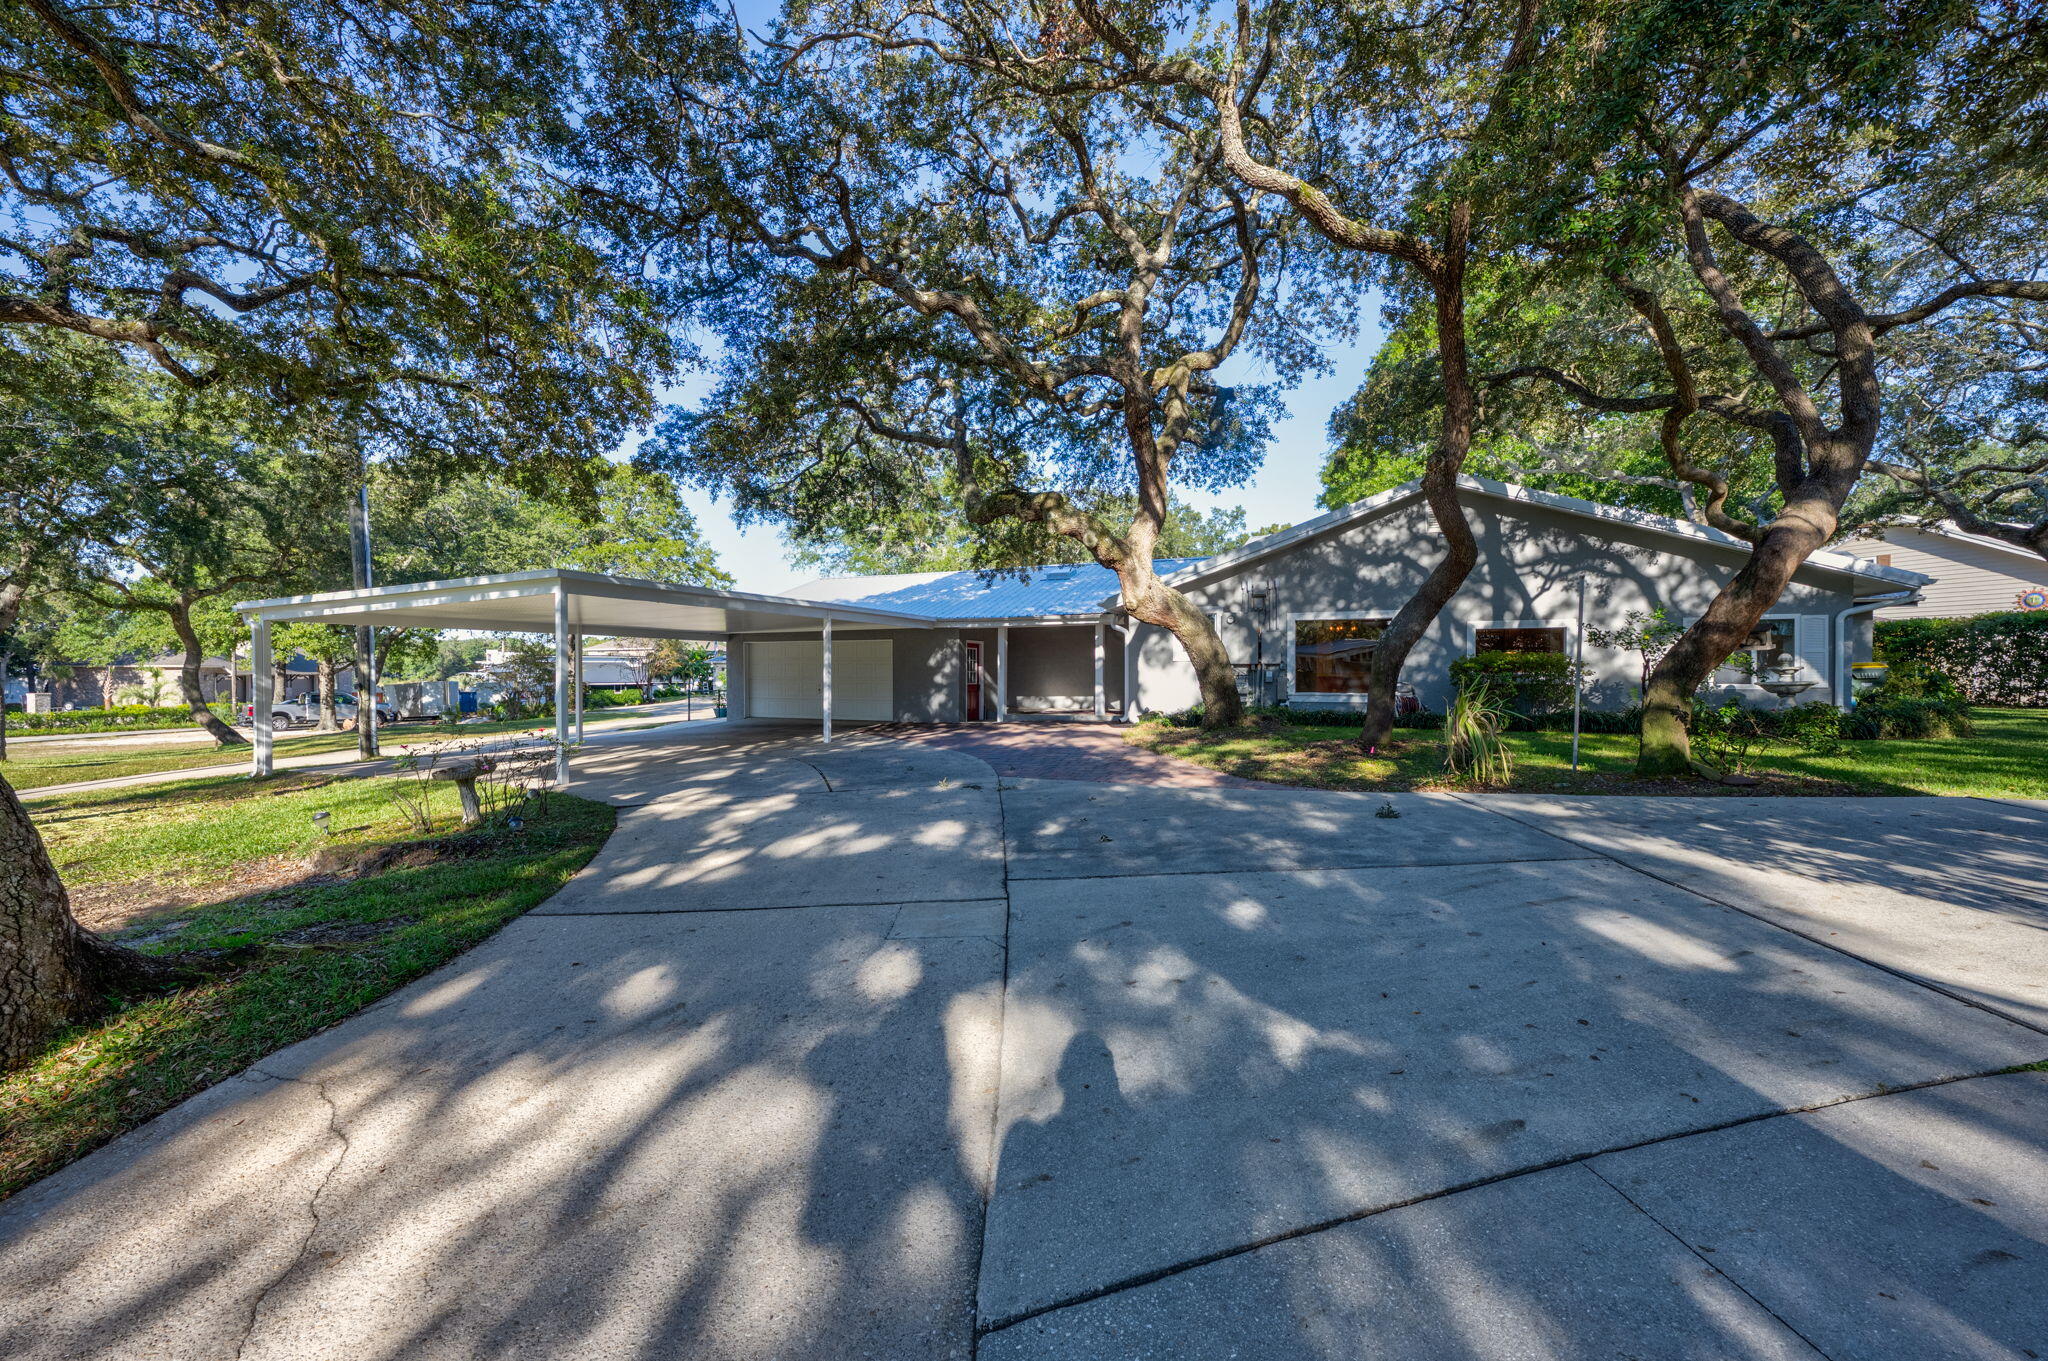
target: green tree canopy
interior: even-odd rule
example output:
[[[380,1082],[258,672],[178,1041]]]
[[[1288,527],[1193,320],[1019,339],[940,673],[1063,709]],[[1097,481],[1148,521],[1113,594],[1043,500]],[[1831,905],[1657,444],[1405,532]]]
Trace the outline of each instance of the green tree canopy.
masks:
[[[593,471],[594,494],[588,501],[540,497],[492,477],[468,477],[446,484],[381,471],[372,488],[373,537],[379,581],[408,581],[555,567],[566,567],[682,583],[729,586],[733,579],[720,567],[671,476],[606,462]],[[331,571],[345,570],[345,556],[329,566]]]
[[[907,507],[885,522],[826,524],[808,538],[792,540],[794,565],[837,575],[872,574],[922,571],[1007,570],[1053,563],[1093,561],[1085,547],[1070,539],[1055,535],[1041,541],[1045,552],[1016,557],[1014,550],[1040,547],[1041,542],[1008,543],[975,533],[957,499],[935,494],[928,502]],[[1154,551],[1161,558],[1208,557],[1285,527],[1275,525],[1249,531],[1242,507],[1216,507],[1204,512],[1175,495],[1172,499]],[[1112,503],[1090,507],[1104,519],[1128,518],[1134,511],[1128,504]],[[1013,550],[1008,556],[997,555],[1004,548]]]
[[[234,385],[262,395],[276,420],[338,420],[354,445],[378,444],[417,459],[496,466],[532,485],[575,478],[650,408],[649,376],[666,371],[675,353],[644,282],[611,264],[582,226],[576,201],[539,167],[546,147],[576,135],[564,96],[578,76],[564,37],[578,20],[568,7],[518,2],[478,7],[431,0],[400,6],[350,0],[225,7],[193,0],[110,6],[29,0],[0,10],[0,226],[0,327],[55,330],[136,351],[189,389]]]
[[[986,56],[1007,41],[972,10],[948,14],[913,5],[826,4],[793,10],[765,53],[733,53],[725,81],[705,89],[691,30],[656,7],[631,10],[609,33],[602,106],[590,112],[589,167],[656,237],[664,272],[719,291],[720,384],[701,408],[666,420],[639,458],[732,497],[738,517],[774,519],[801,540],[849,523],[890,524],[949,480],[990,561],[1043,561],[1050,535],[1066,536],[1119,575],[1126,610],[1177,635],[1194,664],[1212,720],[1228,721],[1239,709],[1234,679],[1209,619],[1151,571],[1173,486],[1211,490],[1241,483],[1263,455],[1275,386],[1242,380],[1254,362],[1281,384],[1317,360],[1308,338],[1330,319],[1323,293],[1290,291],[1290,219],[1219,175],[1214,140],[1153,121],[1140,97],[1072,94]]]

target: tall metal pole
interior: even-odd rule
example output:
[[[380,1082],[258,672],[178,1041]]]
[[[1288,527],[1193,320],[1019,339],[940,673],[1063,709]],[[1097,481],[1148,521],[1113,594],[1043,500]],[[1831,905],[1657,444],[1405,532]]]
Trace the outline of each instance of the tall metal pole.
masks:
[[[1583,656],[1585,628],[1586,584],[1582,576],[1577,583],[1577,623],[1574,636],[1573,666],[1574,684],[1573,735],[1571,768],[1576,773],[1579,767],[1583,679],[1584,681]]]
[[[364,624],[356,629],[359,750],[365,757],[379,754],[376,702],[376,664],[374,630]],[[353,583],[359,591],[374,586],[370,530],[368,476],[366,467],[358,496],[352,501],[350,540]]]

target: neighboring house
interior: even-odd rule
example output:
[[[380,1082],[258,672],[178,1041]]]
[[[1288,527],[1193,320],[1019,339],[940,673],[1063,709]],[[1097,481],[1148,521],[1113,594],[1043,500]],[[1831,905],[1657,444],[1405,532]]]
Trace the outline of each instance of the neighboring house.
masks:
[[[886,628],[843,622],[833,628],[833,711],[838,719],[949,722],[1033,714],[1171,712],[1197,703],[1199,688],[1177,640],[1163,630],[1131,621],[1117,606],[1114,574],[1093,564],[1056,566],[989,578],[968,571],[822,579],[783,593],[801,601],[855,605],[919,618],[922,627]],[[1403,675],[1426,705],[1441,710],[1451,694],[1450,662],[1478,650],[1574,650],[1581,584],[1589,627],[1619,626],[1628,612],[1661,606],[1681,622],[1696,616],[1747,559],[1747,543],[1693,523],[1469,477],[1461,479],[1467,512],[1479,542],[1479,561],[1456,597],[1411,653]],[[1441,539],[1413,482],[1206,559],[1159,562],[1160,575],[1212,614],[1247,695],[1257,700],[1341,709],[1363,707],[1374,638],[1441,556]],[[1928,575],[1822,551],[1805,563],[1764,622],[1811,687],[1795,699],[1849,700],[1849,663],[1869,658],[1872,611],[1914,599]],[[815,633],[737,634],[729,642],[735,715],[779,719],[819,716],[822,643]],[[1619,708],[1634,698],[1639,658],[1587,645],[1590,703]],[[1759,704],[1781,702],[1733,666],[1716,675],[1714,689]]]
[[[183,660],[179,654],[145,658],[130,657],[109,666],[71,661],[50,669],[62,672],[62,679],[49,679],[46,687],[57,709],[97,708],[106,704],[128,702],[138,694],[156,693],[164,705],[181,705],[180,676]],[[231,704],[246,702],[251,691],[246,659],[211,656],[201,660],[200,679],[202,695],[209,703],[220,701]],[[317,692],[316,664],[295,653],[284,667],[286,679],[279,698],[291,698]],[[353,668],[343,665],[337,675],[337,690],[342,693],[352,693]],[[17,702],[21,697],[19,683],[10,677],[7,699]]]
[[[645,654],[622,651],[589,651],[582,655],[581,675],[586,688],[613,689],[642,687],[645,683]],[[482,682],[482,692],[492,699],[503,692],[505,683],[501,676],[514,654],[501,649],[491,649],[484,654],[474,672]]]
[[[2037,554],[1996,539],[1966,533],[1951,525],[1899,525],[1884,526],[1871,534],[1836,544],[1833,550],[1882,565],[1913,571],[1934,578],[1922,591],[1918,605],[1882,607],[1876,614],[1881,619],[1912,617],[1960,617],[2018,608],[2017,598],[2022,591],[2048,589],[2048,563]]]

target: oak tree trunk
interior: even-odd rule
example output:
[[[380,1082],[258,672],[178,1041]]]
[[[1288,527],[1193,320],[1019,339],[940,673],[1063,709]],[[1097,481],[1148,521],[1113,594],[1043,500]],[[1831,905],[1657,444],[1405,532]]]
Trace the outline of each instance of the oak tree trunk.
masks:
[[[179,675],[181,694],[195,723],[206,731],[220,747],[247,746],[249,740],[213,712],[204,696],[201,684],[201,669],[205,651],[190,619],[188,604],[180,602],[168,611],[169,620],[184,649]]]
[[[1370,750],[1387,743],[1395,717],[1396,687],[1407,656],[1462,585],[1477,561],[1477,544],[1459,502],[1458,485],[1471,444],[1477,402],[1470,379],[1463,286],[1470,225],[1470,205],[1460,203],[1452,209],[1443,256],[1430,280],[1434,293],[1443,408],[1439,439],[1428,458],[1422,480],[1424,496],[1447,549],[1411,598],[1403,604],[1375,644],[1368,686],[1368,708],[1359,743]]]
[[[143,987],[159,987],[182,976],[178,967],[110,943],[80,927],[69,911],[67,894],[36,827],[5,778],[0,776],[0,1072],[31,1060],[61,1029],[90,1019],[104,1008],[109,993]]]
[[[1646,776],[1684,775],[1692,772],[1689,730],[1694,695],[1720,665],[1743,644],[1778,600],[1801,564],[1833,534],[1839,516],[1839,501],[1821,491],[1792,500],[1768,527],[1742,568],[1650,671],[1645,683],[1637,773]]]
[[[1154,574],[1133,572],[1123,585],[1123,605],[1132,618],[1167,629],[1179,642],[1195,672],[1201,694],[1203,728],[1235,726],[1243,720],[1243,708],[1232,663],[1208,615],[1195,606],[1185,594],[1160,582]],[[1134,697],[1126,695],[1126,706],[1130,706]]]
[[[330,733],[339,731],[338,707],[336,701],[336,675],[339,664],[330,660],[321,659],[316,661],[319,715],[316,731]]]

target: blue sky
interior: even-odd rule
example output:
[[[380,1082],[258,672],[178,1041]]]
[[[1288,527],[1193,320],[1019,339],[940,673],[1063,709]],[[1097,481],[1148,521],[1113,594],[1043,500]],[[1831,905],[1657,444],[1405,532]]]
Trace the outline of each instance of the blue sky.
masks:
[[[1249,484],[1216,494],[1188,493],[1188,499],[1200,506],[1243,505],[1250,526],[1296,522],[1316,512],[1320,473],[1328,442],[1324,427],[1331,411],[1355,391],[1382,339],[1376,297],[1362,303],[1361,332],[1352,342],[1332,345],[1326,352],[1331,369],[1298,385],[1287,394],[1288,417],[1277,426],[1262,469]],[[815,575],[790,566],[785,543],[775,528],[757,525],[743,532],[734,525],[726,506],[693,489],[684,496],[725,569],[733,574],[740,589],[775,593]],[[711,385],[710,376],[696,373],[672,390],[671,402],[687,406],[701,401]],[[1256,381],[1260,375],[1246,372],[1235,377]]]

